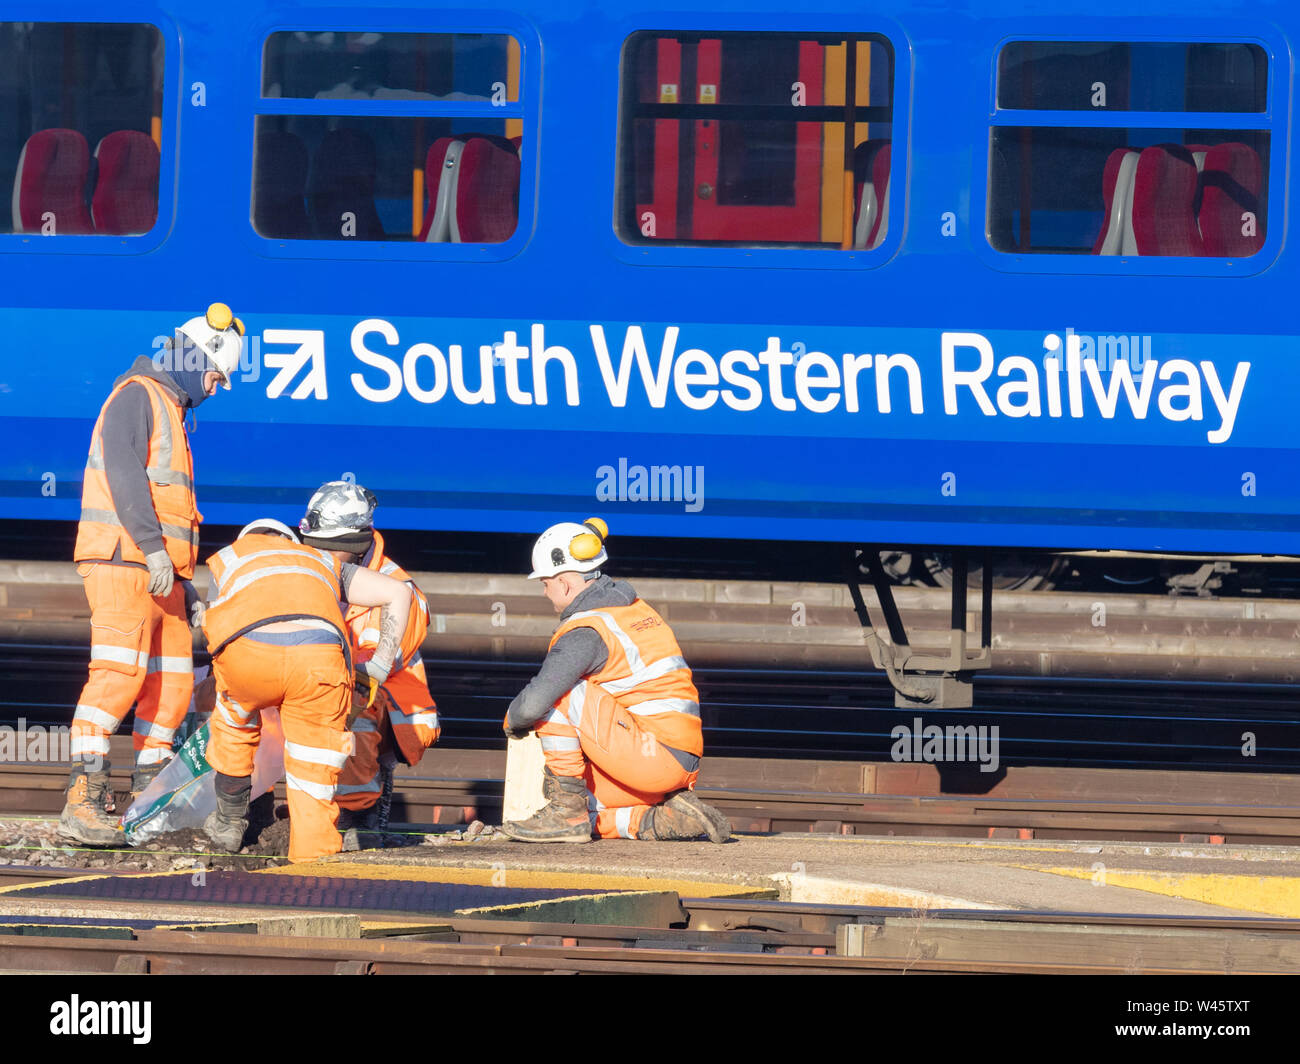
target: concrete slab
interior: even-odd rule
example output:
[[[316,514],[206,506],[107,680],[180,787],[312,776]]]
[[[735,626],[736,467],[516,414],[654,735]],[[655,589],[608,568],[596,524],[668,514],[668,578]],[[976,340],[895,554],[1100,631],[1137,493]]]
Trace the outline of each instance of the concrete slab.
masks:
[[[355,875],[363,865],[489,870],[511,882],[528,874],[569,875],[577,882],[593,882],[612,875],[654,885],[673,883],[682,897],[699,896],[721,884],[758,888],[777,886],[783,899],[828,904],[888,905],[914,909],[971,908],[1193,916],[1290,915],[1264,904],[1267,899],[1300,886],[1300,854],[1290,848],[1092,843],[1087,844],[896,839],[805,834],[741,835],[724,845],[606,840],[584,845],[525,846],[498,839],[346,854]],[[1244,886],[1263,877],[1273,885],[1265,900]],[[321,861],[322,871],[339,859]]]

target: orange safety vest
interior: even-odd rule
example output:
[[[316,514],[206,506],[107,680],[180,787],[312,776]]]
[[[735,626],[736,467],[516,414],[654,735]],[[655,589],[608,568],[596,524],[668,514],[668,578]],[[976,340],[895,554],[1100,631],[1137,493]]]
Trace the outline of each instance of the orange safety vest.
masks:
[[[256,627],[273,622],[314,618],[326,622],[337,632],[346,652],[347,638],[339,603],[341,596],[341,565],[328,553],[272,535],[248,534],[207,559],[215,592],[205,613],[203,629],[213,657],[229,643]]]
[[[399,647],[399,657],[394,664],[390,679],[414,663],[421,682],[427,684],[422,663],[418,661],[417,655],[427,635],[429,616],[427,600],[409,575],[398,565],[383,555],[383,537],[376,531],[374,535],[374,548],[367,568],[408,584],[412,592],[412,603]],[[352,636],[352,644],[358,661],[367,661],[378,644],[380,636],[378,622],[382,607],[348,606],[345,617]]]
[[[197,557],[201,516],[197,509],[193,483],[193,462],[180,406],[157,381],[142,375],[132,375],[116,386],[104,404],[94,428],[83,480],[82,510],[74,554],[75,562],[113,559],[119,547],[122,561],[144,564],[145,556],[123,527],[112,498],[105,469],[102,434],[104,414],[112,400],[130,383],[143,385],[151,401],[153,428],[149,441],[146,469],[153,507],[159,522],[165,547],[179,578],[186,579],[193,577]]]
[[[606,645],[607,657],[603,667],[583,679],[582,684],[596,685],[667,746],[698,756],[703,753],[699,697],[688,666],[669,626],[654,609],[638,597],[631,605],[598,608],[577,613],[564,620],[552,638],[550,646],[571,629],[588,626],[598,633]],[[560,702],[573,696],[571,691]]]

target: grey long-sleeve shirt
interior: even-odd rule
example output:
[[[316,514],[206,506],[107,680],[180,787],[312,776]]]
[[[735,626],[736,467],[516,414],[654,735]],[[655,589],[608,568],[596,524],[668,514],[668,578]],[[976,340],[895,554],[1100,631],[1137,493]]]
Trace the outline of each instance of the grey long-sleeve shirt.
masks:
[[[122,389],[109,404],[104,413],[102,431],[105,472],[115,511],[129,537],[145,555],[165,549],[159,521],[154,509],[146,469],[149,443],[153,430],[152,406],[144,386],[133,383]],[[147,356],[140,356],[126,373],[119,377],[114,386],[127,376],[144,375],[158,382],[171,393],[181,398],[178,388],[165,371],[158,369]]]
[[[539,672],[510,704],[507,717],[513,729],[524,730],[540,722],[552,709],[557,701],[585,677],[599,671],[605,664],[608,654],[603,638],[590,626],[570,630],[556,642],[547,655]],[[630,605],[637,597],[630,584],[602,575],[595,578],[559,616],[562,622],[580,611]]]

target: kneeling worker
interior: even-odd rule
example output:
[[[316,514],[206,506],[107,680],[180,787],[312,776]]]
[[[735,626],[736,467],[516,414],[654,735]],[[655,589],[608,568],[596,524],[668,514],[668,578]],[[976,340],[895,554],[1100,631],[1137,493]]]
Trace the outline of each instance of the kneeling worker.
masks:
[[[602,574],[599,567],[608,560],[602,543],[609,532],[603,521],[593,518],[583,524],[563,523],[548,528],[534,544],[530,579],[538,579],[561,619],[540,672],[511,703],[503,730],[517,739],[536,726],[545,758],[543,789],[549,803],[527,820],[502,825],[505,836],[523,842],[588,842],[594,828],[598,837],[655,840],[689,840],[706,834],[713,843],[728,840],[731,826],[724,814],[700,800],[693,792],[703,751],[697,689],[669,625],[627,585]]]
[[[335,790],[341,768],[354,747],[348,724],[354,684],[340,602],[381,607],[378,644],[370,660],[358,668],[357,679],[372,697],[391,669],[410,604],[410,590],[405,584],[299,543],[290,528],[272,519],[260,519],[245,527],[235,542],[208,559],[213,585],[202,625],[211,652],[217,692],[206,759],[216,771],[217,810],[206,820],[205,831],[216,847],[238,853],[246,830],[254,757],[260,737],[260,709],[279,706],[285,737],[285,774],[291,826],[289,860],[299,863],[341,851]]]

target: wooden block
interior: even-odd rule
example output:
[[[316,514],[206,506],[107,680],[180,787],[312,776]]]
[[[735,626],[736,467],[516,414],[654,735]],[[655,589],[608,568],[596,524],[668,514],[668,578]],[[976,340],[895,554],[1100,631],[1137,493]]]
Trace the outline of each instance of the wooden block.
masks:
[[[537,732],[530,732],[524,739],[508,739],[503,817],[503,821],[518,821],[527,819],[545,804],[542,792],[544,757]]]

